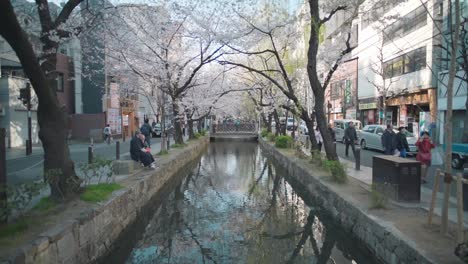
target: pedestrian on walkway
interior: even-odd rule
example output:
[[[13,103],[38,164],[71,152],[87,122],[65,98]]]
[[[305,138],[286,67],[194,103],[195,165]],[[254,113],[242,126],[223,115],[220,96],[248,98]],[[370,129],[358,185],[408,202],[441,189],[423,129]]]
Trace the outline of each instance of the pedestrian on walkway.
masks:
[[[333,128],[331,123],[329,124],[328,125],[328,130],[331,136],[333,142],[337,141],[336,140],[336,134],[334,129]]]
[[[409,152],[409,146],[406,135],[406,128],[404,127],[399,127],[399,131],[396,135],[396,147],[400,154],[399,155],[400,157],[405,158],[407,157],[407,152]]]
[[[435,149],[435,145],[430,137],[429,133],[427,131],[423,131],[421,136],[415,144],[418,149],[418,152],[416,158],[417,161],[421,162],[421,175],[422,179],[421,182],[423,183],[427,183],[426,179],[427,175],[428,167],[431,166],[431,158],[432,160],[431,151],[434,147]]]
[[[130,143],[130,153],[132,160],[139,162],[140,162],[146,167],[155,168],[155,161],[153,156],[152,155],[145,146],[145,136],[138,131],[137,131],[132,139]]]
[[[393,127],[391,124],[387,124],[387,129],[386,129],[381,137],[381,140],[385,155],[393,155],[395,154],[396,146],[396,135],[394,131],[393,132]]]
[[[314,132],[315,132],[315,137],[317,144],[319,153],[320,151],[321,153],[322,147],[323,139],[321,134],[319,130],[319,127],[317,126]]]
[[[354,158],[355,156],[355,144],[356,144],[358,139],[356,130],[354,127],[354,123],[349,121],[348,126],[345,130],[345,133],[344,138],[346,147],[345,148],[345,156],[348,157],[348,154],[349,146],[351,146],[353,153]]]
[[[109,124],[106,124],[105,128],[103,129],[104,139],[107,144],[110,144],[111,142],[112,135],[111,133],[111,129]]]
[[[145,137],[145,141],[148,147],[151,147],[150,138],[151,140],[152,129],[150,125],[149,124],[149,120],[147,119],[145,119],[143,124],[140,129],[141,135],[142,133]]]

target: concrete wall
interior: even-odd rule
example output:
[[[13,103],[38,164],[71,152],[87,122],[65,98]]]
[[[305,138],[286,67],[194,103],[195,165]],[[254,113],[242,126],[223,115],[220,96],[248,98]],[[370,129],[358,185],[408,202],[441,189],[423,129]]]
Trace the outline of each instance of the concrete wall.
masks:
[[[43,233],[35,240],[22,247],[15,256],[6,263],[33,263],[37,264],[62,263],[92,263],[114,250],[120,235],[143,214],[142,210],[148,203],[183,167],[199,157],[209,143],[207,138],[203,138],[195,144],[191,144],[182,151],[177,152],[167,163],[161,164],[161,168],[149,174],[134,175],[129,179],[131,183],[129,187],[116,192],[111,199],[107,201],[97,209],[91,209],[86,212],[82,212],[81,216],[72,220],[62,223]]]
[[[97,129],[102,130],[105,126],[106,122],[104,113],[100,113],[96,114],[76,114],[70,116],[70,121],[71,137],[74,139],[89,139],[90,135],[90,130]]]
[[[411,242],[405,240],[398,230],[389,225],[385,226],[374,218],[365,213],[363,209],[356,206],[350,201],[332,190],[310,172],[310,168],[300,165],[294,160],[283,155],[275,148],[261,139],[258,139],[263,150],[269,155],[273,157],[278,165],[286,169],[287,175],[305,187],[307,194],[311,196],[328,211],[331,215],[342,227],[346,231],[353,235],[375,255],[380,260],[384,263],[433,263],[428,259],[417,250]]]
[[[27,108],[18,100],[20,88],[25,88],[28,81],[27,79],[16,77],[4,77],[0,79],[0,103],[5,109],[5,115],[0,117],[0,127],[3,127],[7,129],[7,135],[10,147],[17,147],[24,146],[28,137],[27,130]],[[34,90],[31,90],[32,100],[33,103],[31,115],[32,123],[32,138],[33,144],[39,143],[38,133],[39,127],[38,127],[36,111],[37,101]]]

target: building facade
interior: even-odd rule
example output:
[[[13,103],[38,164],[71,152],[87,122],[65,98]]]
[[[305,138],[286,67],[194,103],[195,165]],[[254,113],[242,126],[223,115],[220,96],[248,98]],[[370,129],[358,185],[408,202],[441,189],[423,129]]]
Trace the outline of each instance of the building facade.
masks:
[[[443,2],[438,0],[430,0],[423,3],[417,0],[388,2],[388,5],[376,8],[380,1],[366,1],[362,6],[363,11],[359,18],[359,45],[353,52],[358,58],[358,95],[359,117],[364,124],[378,123],[383,124],[391,123],[395,126],[408,126],[409,130],[416,133],[420,131],[422,124],[432,124],[422,128],[426,130],[434,126],[437,115],[437,73],[439,69],[438,59],[440,54],[440,35],[436,29],[441,25],[438,21],[442,16]]]

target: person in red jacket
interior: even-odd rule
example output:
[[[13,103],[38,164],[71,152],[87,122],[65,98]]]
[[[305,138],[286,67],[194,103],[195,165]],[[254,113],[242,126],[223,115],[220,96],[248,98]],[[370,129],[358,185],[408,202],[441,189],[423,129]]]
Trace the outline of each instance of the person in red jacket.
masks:
[[[429,133],[427,131],[423,131],[421,136],[415,144],[418,149],[418,152],[416,158],[417,161],[421,162],[421,167],[422,183],[426,183],[427,170],[430,165],[431,167],[431,151],[435,146],[430,137]]]

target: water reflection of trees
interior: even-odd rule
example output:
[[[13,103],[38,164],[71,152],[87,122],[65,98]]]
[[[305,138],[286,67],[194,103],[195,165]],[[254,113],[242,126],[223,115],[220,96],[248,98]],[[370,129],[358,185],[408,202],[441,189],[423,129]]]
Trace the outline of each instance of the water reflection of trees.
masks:
[[[304,263],[313,260],[317,263],[328,263],[336,245],[345,255],[350,256],[346,246],[340,244],[336,229],[321,211],[315,208],[309,209],[301,197],[282,176],[283,172],[277,168],[263,156],[256,146],[245,146],[232,149],[222,145],[213,144],[194,170],[181,181],[167,201],[162,204],[148,226],[144,238],[136,247],[143,248],[157,244],[158,250],[153,262],[176,263],[215,262],[280,263]],[[242,166],[233,171],[223,170],[224,166],[232,166],[242,164]],[[327,219],[323,223],[318,219]]]

